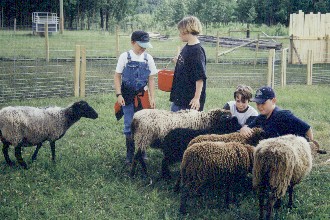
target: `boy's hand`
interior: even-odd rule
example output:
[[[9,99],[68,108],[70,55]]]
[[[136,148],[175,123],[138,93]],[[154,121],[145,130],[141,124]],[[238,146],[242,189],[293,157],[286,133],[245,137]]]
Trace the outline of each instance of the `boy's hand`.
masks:
[[[191,109],[199,110],[200,106],[200,104],[199,99],[195,98],[194,98],[190,101],[189,105],[191,106]]]
[[[149,100],[151,109],[155,109],[155,100],[153,99],[151,99]]]
[[[250,137],[252,134],[252,129],[245,125],[245,126],[242,127],[239,132],[246,138]]]
[[[120,106],[125,106],[125,102],[123,97],[124,96],[120,95],[117,97],[117,101]]]

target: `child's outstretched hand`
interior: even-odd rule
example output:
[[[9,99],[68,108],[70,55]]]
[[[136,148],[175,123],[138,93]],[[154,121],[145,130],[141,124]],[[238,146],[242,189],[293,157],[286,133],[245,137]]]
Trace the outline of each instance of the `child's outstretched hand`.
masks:
[[[252,129],[245,125],[246,126],[244,126],[240,129],[240,133],[246,138],[250,137],[252,134]]]
[[[189,105],[191,106],[191,109],[199,110],[200,106],[200,103],[198,98],[194,98],[190,101]]]

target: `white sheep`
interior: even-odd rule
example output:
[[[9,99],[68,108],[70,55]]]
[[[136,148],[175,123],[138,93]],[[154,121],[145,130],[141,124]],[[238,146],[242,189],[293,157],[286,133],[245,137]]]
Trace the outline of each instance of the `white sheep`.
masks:
[[[236,142],[203,142],[199,143],[196,143],[187,148],[187,149],[184,153],[180,170],[180,174],[175,187],[175,191],[178,191],[182,185],[180,209],[179,208],[180,213],[185,214],[186,212],[186,205],[189,195],[193,192],[198,192],[200,188],[206,185],[213,184],[217,186],[223,186],[225,189],[226,197],[225,202],[225,206],[228,207],[230,200],[230,192],[233,192],[233,200],[235,201],[237,187],[241,184],[245,185],[244,182],[248,173],[252,171],[254,147],[250,145]]]
[[[135,113],[132,122],[131,129],[135,145],[138,149],[133,161],[131,169],[131,176],[134,176],[136,166],[138,161],[142,164],[143,174],[147,174],[145,161],[142,158],[142,154],[149,146],[153,146],[155,148],[159,148],[166,135],[172,130],[176,128],[207,129],[218,126],[224,118],[231,118],[231,114],[229,110],[217,109],[211,110],[208,112],[202,112],[194,110],[184,110],[176,112],[166,111],[168,110],[150,109],[144,109]]]
[[[52,160],[55,161],[55,141],[61,138],[72,125],[82,117],[96,119],[98,116],[97,112],[85,101],[79,101],[65,108],[53,107],[40,108],[25,106],[6,107],[0,110],[0,137],[3,144],[3,154],[8,165],[13,165],[13,163],[10,159],[8,153],[8,149],[10,145],[15,146],[15,156],[19,164],[27,170],[27,165],[24,161],[21,155],[21,147],[38,145],[32,157],[32,161],[36,159],[38,152],[44,141],[49,141],[50,143],[52,154]]]
[[[274,206],[279,208],[281,201],[281,199],[285,194],[288,189],[289,193],[289,198],[288,207],[292,209],[293,201],[293,187],[297,184],[311,171],[312,165],[312,158],[311,149],[315,150],[319,153],[326,153],[325,151],[319,150],[319,146],[313,142],[308,142],[305,138],[293,135],[279,136],[281,137],[267,139],[263,140],[257,145],[254,156],[253,175],[253,187],[258,190],[259,204],[260,214],[259,218],[264,219],[264,199],[269,191],[268,201],[266,209],[267,210],[266,219],[271,219]]]

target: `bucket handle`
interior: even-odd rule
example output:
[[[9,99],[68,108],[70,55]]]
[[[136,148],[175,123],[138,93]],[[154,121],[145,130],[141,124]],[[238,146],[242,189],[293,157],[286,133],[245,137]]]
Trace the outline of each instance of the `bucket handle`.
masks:
[[[178,57],[180,53],[181,49],[180,45],[179,47],[178,45],[177,50],[176,56]],[[170,59],[170,60],[166,65],[164,69],[167,69],[168,65],[174,60],[172,59]]]

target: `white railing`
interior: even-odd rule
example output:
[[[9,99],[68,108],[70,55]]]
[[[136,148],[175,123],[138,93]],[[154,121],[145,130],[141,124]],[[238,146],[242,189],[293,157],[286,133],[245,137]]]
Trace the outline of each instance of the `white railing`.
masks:
[[[59,20],[59,18],[56,13],[44,12],[33,12],[32,15],[32,28],[34,32],[44,32],[46,23],[48,24],[49,32],[57,32],[58,28]]]

